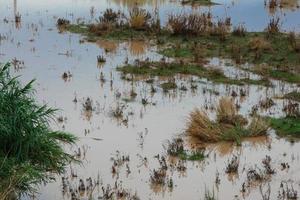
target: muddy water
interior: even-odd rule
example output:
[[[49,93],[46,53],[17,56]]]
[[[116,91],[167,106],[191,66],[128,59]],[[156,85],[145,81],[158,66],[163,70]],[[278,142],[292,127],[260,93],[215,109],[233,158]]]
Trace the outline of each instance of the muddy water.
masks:
[[[137,59],[159,60],[161,56],[156,53],[156,48],[149,42],[134,41],[126,42],[99,41],[95,44],[79,42],[82,37],[67,33],[59,33],[55,26],[57,17],[65,17],[75,22],[79,20],[93,21],[99,13],[109,7],[126,11],[134,5],[130,0],[99,1],[85,0],[55,0],[50,2],[33,0],[15,1],[0,0],[0,35],[0,62],[6,62],[15,58],[23,62],[13,70],[16,75],[22,75],[21,79],[25,82],[36,78],[36,94],[39,101],[62,109],[59,113],[65,120],[61,123],[54,123],[52,127],[74,133],[80,139],[77,145],[69,150],[75,153],[80,147],[82,165],[72,165],[67,168],[64,177],[68,177],[71,186],[77,189],[80,179],[100,179],[101,185],[95,188],[93,195],[95,199],[102,195],[101,186],[109,184],[122,183],[123,188],[130,190],[142,199],[202,199],[206,190],[213,191],[219,199],[261,199],[259,188],[254,186],[241,194],[242,185],[246,179],[246,170],[252,167],[262,168],[261,160],[267,155],[272,156],[272,165],[277,171],[268,181],[271,187],[271,199],[276,199],[281,181],[286,181],[299,191],[300,187],[300,160],[299,156],[300,142],[291,143],[283,138],[278,138],[272,130],[269,137],[258,138],[246,141],[239,147],[226,143],[207,146],[208,158],[201,162],[185,162],[187,169],[184,173],[176,171],[168,172],[174,182],[174,189],[151,186],[149,182],[150,171],[160,166],[154,156],[165,152],[163,144],[174,137],[183,133],[188,114],[194,107],[207,107],[211,117],[214,117],[213,107],[221,96],[227,96],[242,89],[246,91],[247,96],[234,98],[241,107],[240,112],[245,115],[249,115],[251,107],[267,97],[280,96],[289,91],[298,90],[297,86],[273,80],[274,87],[268,88],[261,86],[231,86],[216,84],[194,77],[176,77],[179,86],[183,85],[187,87],[188,91],[175,90],[165,94],[159,86],[165,79],[157,79],[153,84],[157,91],[154,95],[150,93],[150,85],[142,81],[131,82],[121,79],[121,75],[114,69],[126,61],[133,62]],[[298,30],[300,13],[296,5],[274,11],[266,9],[263,1],[217,1],[222,4],[211,8],[192,6],[181,6],[179,2],[144,0],[137,3],[150,10],[157,8],[164,24],[168,13],[195,12],[202,10],[211,10],[214,16],[231,16],[234,24],[244,22],[249,30],[263,30],[271,16],[278,15],[282,17],[284,30]],[[38,195],[33,199],[70,199],[70,192],[63,193],[61,177],[57,177],[57,181],[41,187]],[[221,68],[229,78],[241,78],[248,77],[259,80],[260,77],[237,68],[228,61],[213,58],[207,67]],[[111,170],[112,162],[110,157],[116,157],[117,151],[122,155],[129,155],[130,159],[128,163],[131,173],[127,174],[125,165],[118,170],[118,175],[112,175]],[[226,164],[233,154],[240,156],[239,176],[228,176],[225,172]],[[284,100],[276,99],[276,105],[267,110],[259,110],[261,114],[281,116]],[[124,118],[120,120],[111,116],[117,105],[124,107]],[[92,100],[93,112],[85,112],[82,105],[88,97]],[[22,17],[21,24],[14,24],[14,13],[20,13]],[[97,65],[97,55],[105,55],[106,63]],[[289,162],[290,169],[281,170],[281,162]],[[131,89],[137,93],[137,97],[129,102]],[[190,141],[186,139],[187,147],[196,146],[197,141]],[[191,79],[198,86],[196,90],[190,90]],[[64,71],[73,75],[66,79],[61,78]],[[215,181],[217,171],[220,175],[220,184],[216,185]],[[142,99],[147,99],[148,105],[142,105]],[[88,199],[87,195],[83,194],[81,199]],[[95,15],[90,11],[93,6],[95,10]],[[147,163],[143,162],[143,157],[147,157]],[[76,177],[69,177],[72,172]],[[77,103],[73,101],[76,97]]]

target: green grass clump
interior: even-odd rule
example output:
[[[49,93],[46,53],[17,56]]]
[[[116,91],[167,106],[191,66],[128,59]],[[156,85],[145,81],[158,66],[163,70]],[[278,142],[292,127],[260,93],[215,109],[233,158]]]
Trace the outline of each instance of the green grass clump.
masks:
[[[35,191],[37,184],[46,183],[53,179],[55,174],[59,174],[63,172],[66,165],[75,160],[72,155],[65,152],[63,144],[73,144],[76,140],[75,136],[61,131],[51,131],[49,123],[54,117],[55,110],[46,106],[39,106],[33,97],[32,81],[23,86],[18,82],[17,77],[12,78],[9,74],[9,63],[0,68],[0,199],[7,199],[13,194],[30,193]]]
[[[283,118],[271,118],[270,123],[271,121],[271,127],[276,130],[276,133],[281,136],[289,136],[300,137],[300,118],[294,117],[287,117]]]
[[[288,93],[284,95],[284,98],[296,101],[300,101],[300,93],[296,91],[295,91]]]

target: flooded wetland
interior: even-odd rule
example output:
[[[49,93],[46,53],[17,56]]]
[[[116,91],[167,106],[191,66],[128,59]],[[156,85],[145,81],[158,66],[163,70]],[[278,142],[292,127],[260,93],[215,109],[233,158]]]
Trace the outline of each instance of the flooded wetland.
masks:
[[[295,200],[300,198],[300,21],[300,1],[296,0],[148,0],[0,0],[0,66],[10,63],[9,71],[13,77],[18,76],[22,86],[34,79],[34,97],[40,105],[46,105],[58,109],[50,122],[51,129],[69,133],[76,137],[76,143],[62,146],[73,158],[57,173],[47,170],[50,181],[33,182],[34,190],[25,190],[17,188],[7,196],[0,194],[0,199],[42,200],[135,199],[244,200]],[[0,118],[1,133],[5,126]]]

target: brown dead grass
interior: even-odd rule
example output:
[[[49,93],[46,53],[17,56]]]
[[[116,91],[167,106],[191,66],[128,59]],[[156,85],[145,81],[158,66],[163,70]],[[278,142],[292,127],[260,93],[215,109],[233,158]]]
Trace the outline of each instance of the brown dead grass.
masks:
[[[260,50],[264,51],[264,50],[268,51],[266,50],[271,50],[272,48],[270,43],[265,39],[261,37],[253,37],[255,38],[251,38],[251,40],[249,42],[249,48],[252,50],[256,51]]]
[[[219,123],[231,125],[243,124],[244,126],[247,122],[247,120],[237,113],[236,107],[232,99],[230,98],[222,97],[224,98],[221,98],[217,107],[217,122]]]
[[[265,135],[270,126],[269,127],[269,122],[264,119],[263,117],[259,116],[254,116],[251,121],[251,122],[247,128],[248,130],[251,134],[251,136],[255,137],[256,136],[260,136]]]
[[[249,125],[247,127],[247,120],[243,116],[239,115],[234,104],[233,100],[227,97],[221,98],[217,107],[217,118],[215,121],[210,119],[205,111],[197,109],[191,112],[188,119],[186,133],[191,136],[195,137],[205,142],[216,142],[224,140],[231,141],[235,141],[239,144],[242,137],[251,137],[265,135],[269,127],[269,123],[265,121],[262,117],[256,116],[253,117]]]
[[[136,30],[145,30],[148,26],[148,24],[151,18],[151,14],[147,11],[145,9],[141,9],[137,7],[136,7],[132,9],[129,14],[130,17],[129,20],[130,27]]]
[[[220,140],[221,138],[222,132],[219,126],[214,122],[210,120],[206,112],[198,109],[195,109],[192,113],[191,111],[188,121],[187,129],[186,131],[189,135],[194,136],[195,136],[201,140],[211,142],[216,142]]]

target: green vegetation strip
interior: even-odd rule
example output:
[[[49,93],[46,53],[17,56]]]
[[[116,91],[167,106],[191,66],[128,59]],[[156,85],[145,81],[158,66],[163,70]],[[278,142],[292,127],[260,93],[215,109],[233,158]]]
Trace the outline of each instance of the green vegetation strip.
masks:
[[[117,70],[122,72],[126,74],[143,75],[156,76],[173,76],[177,74],[181,74],[192,75],[198,76],[202,78],[207,78],[207,79],[217,83],[223,83],[236,85],[253,84],[258,84],[269,85],[268,80],[263,80],[241,79],[231,79],[225,76],[222,71],[216,69],[206,68],[199,65],[193,64],[184,64],[176,63],[148,62],[144,62],[139,65],[141,66],[131,65],[126,65],[122,67],[118,67]]]

